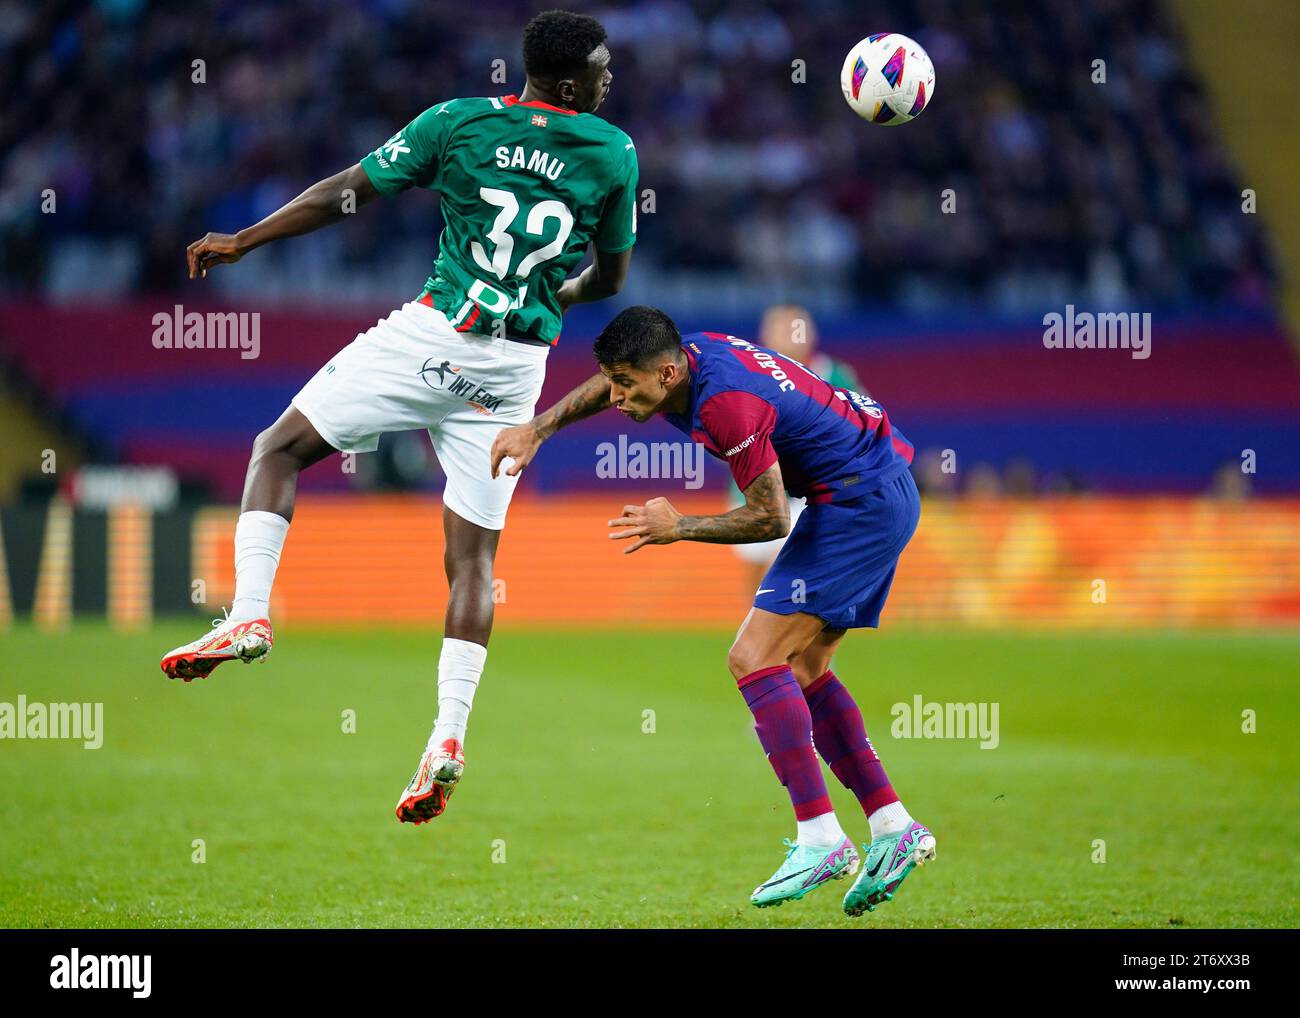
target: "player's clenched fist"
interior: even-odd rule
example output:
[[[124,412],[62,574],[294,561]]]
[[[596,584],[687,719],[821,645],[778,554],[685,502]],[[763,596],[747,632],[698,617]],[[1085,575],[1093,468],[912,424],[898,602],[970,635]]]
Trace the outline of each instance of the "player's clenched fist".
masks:
[[[494,479],[498,477],[500,465],[506,457],[514,461],[504,472],[509,476],[516,476],[532,461],[542,441],[542,437],[532,422],[505,429],[498,433],[491,448],[491,475]]]
[[[187,249],[188,270],[189,278],[194,279],[196,274],[205,277],[208,268],[220,263],[232,263],[238,261],[244,252],[240,249],[235,235],[208,232],[203,238],[190,244]]]
[[[609,534],[610,539],[638,538],[636,543],[625,549],[625,554],[633,552],[646,544],[670,544],[680,539],[677,533],[677,523],[681,515],[666,497],[657,497],[650,500],[643,506],[624,505],[623,516],[608,522],[609,527],[623,528],[618,532]]]

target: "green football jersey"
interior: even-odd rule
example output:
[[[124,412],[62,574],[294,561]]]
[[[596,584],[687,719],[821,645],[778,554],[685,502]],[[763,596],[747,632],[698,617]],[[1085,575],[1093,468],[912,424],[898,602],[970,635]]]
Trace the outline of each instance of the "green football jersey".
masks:
[[[573,112],[539,102],[522,102],[513,96],[454,99],[428,109],[360,162],[377,191],[388,196],[414,186],[440,191],[445,227],[439,240],[439,253],[421,298],[443,312],[459,331],[504,335],[556,343],[562,327],[557,290],[592,242],[600,252],[626,251],[635,242],[638,163],[633,143],[623,131],[593,114]]]

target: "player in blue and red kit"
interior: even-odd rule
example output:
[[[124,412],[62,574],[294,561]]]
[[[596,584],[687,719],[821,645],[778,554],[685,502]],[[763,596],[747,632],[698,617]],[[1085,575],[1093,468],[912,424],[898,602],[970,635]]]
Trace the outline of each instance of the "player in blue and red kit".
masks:
[[[558,429],[610,406],[639,422],[659,414],[729,465],[746,504],[716,516],[682,516],[665,497],[625,508],[610,537],[635,539],[626,551],[683,540],[736,544],[790,536],[766,575],[728,656],[728,664],[753,715],[760,742],[794,806],[798,830],[781,867],[752,893],[751,902],[760,907],[802,897],[825,882],[856,873],[860,859],[833,812],[816,753],[858,799],[869,820],[872,838],[861,874],[844,898],[844,910],[854,916],[888,900],[913,867],[935,857],[935,837],[904,810],[867,736],[860,709],[829,667],[839,642],[849,628],[877,627],[899,557],[919,522],[920,500],[909,470],[913,449],[877,402],[860,392],[833,386],[797,361],[729,335],[699,332],[682,337],[668,314],[642,305],[625,310],[608,324],[593,345],[601,371],[531,422],[499,433],[491,453],[494,476],[505,458],[514,460],[506,472],[517,473],[533,459],[541,443]],[[786,492],[807,499],[807,507],[791,530]]]

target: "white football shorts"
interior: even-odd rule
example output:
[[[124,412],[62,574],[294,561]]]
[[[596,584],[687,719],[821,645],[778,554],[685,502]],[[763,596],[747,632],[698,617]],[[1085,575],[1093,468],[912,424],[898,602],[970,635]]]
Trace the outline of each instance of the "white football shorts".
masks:
[[[440,310],[410,301],[345,346],[294,396],[292,403],[328,443],[343,452],[374,452],[383,433],[426,428],[446,478],[444,503],[459,516],[486,529],[502,530],[517,478],[502,473],[494,480],[490,473],[490,450],[495,436],[504,428],[531,420],[543,385],[548,347],[477,334],[457,332]]]

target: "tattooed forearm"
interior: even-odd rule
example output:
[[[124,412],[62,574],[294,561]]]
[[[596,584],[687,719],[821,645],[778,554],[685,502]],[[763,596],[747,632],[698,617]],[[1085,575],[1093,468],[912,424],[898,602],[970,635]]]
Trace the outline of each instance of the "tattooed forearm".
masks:
[[[726,513],[712,516],[682,516],[677,522],[676,532],[678,539],[712,543],[735,544],[760,542],[783,537],[790,531],[789,507],[778,465],[774,465],[753,481],[745,490],[746,505]]]
[[[556,404],[534,419],[533,425],[543,439],[548,438],[563,427],[610,407],[610,382],[603,374],[598,373],[560,399]]]

